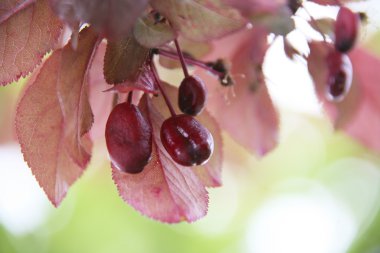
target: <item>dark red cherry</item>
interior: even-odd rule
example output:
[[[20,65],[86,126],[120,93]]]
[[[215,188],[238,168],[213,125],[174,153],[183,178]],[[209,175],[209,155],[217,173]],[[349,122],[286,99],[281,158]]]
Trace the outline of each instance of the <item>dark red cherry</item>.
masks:
[[[200,78],[192,76],[187,76],[189,77],[184,78],[179,87],[178,96],[178,104],[181,111],[186,114],[195,116],[199,114],[203,110],[205,103],[207,94],[204,83]]]
[[[127,103],[117,104],[110,114],[106,126],[105,135],[107,147],[112,163],[115,167],[121,171],[134,174],[141,172],[151,157],[152,145],[152,130],[150,125],[143,116],[139,110],[135,105]]]
[[[335,25],[335,46],[336,50],[341,51],[339,52],[345,53],[349,51],[353,47],[357,37],[359,21],[359,15],[353,12],[349,9],[345,7],[341,7],[338,13],[337,18]]]
[[[204,164],[210,157],[213,151],[214,146],[212,134],[194,118],[191,116],[182,114],[180,115],[173,116],[165,120],[162,125],[160,134],[162,143],[164,147],[174,161],[183,166],[191,166]]]
[[[343,54],[337,51],[333,51],[328,54],[327,60],[328,71],[327,88],[327,98],[331,101],[338,102],[342,100],[346,95],[351,87],[352,79],[352,65],[350,60],[346,54]]]
[[[302,4],[302,0],[288,0],[288,6],[290,10],[291,10],[294,15]]]

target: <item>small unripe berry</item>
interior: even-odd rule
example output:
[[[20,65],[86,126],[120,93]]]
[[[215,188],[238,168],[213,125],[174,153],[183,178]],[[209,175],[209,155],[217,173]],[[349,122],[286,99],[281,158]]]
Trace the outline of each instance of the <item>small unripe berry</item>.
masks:
[[[160,134],[162,143],[164,147],[174,161],[183,166],[192,166],[204,164],[210,157],[213,151],[214,145],[213,139],[211,133],[194,118],[191,116],[182,114],[182,115],[173,116],[165,120],[162,125]]]
[[[345,7],[341,7],[338,13],[337,19],[335,25],[335,46],[336,50],[341,51],[339,52],[345,53],[352,49],[355,43],[357,37],[359,21],[359,15],[353,12],[349,9]]]
[[[186,114],[195,116],[199,114],[203,109],[205,105],[206,99],[207,94],[205,86],[203,82],[199,77],[189,76],[184,78],[179,87],[178,94],[178,105],[181,111]]]

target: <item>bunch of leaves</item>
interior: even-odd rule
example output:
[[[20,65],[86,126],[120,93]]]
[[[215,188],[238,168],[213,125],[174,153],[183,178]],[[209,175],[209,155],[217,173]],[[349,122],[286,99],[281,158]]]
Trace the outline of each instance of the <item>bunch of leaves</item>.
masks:
[[[141,0],[10,0],[0,2],[0,84],[5,85],[31,74],[17,109],[16,130],[24,157],[40,185],[55,206],[59,205],[70,187],[83,173],[91,159],[92,138],[99,137],[99,128],[104,135],[105,120],[109,114],[116,97],[132,91],[140,91],[143,95],[133,100],[152,129],[152,158],[140,174],[133,175],[112,169],[113,178],[122,198],[143,214],[164,222],[194,221],[206,215],[208,202],[207,187],[221,186],[222,150],[221,130],[225,131],[237,142],[254,155],[263,156],[275,148],[278,140],[279,116],[266,87],[266,79],[262,69],[266,53],[269,47],[268,35],[273,34],[284,39],[284,51],[291,58],[298,56],[307,58],[309,71],[314,80],[316,91],[335,127],[343,130],[373,150],[380,151],[380,106],[378,98],[380,86],[375,83],[380,79],[378,69],[380,65],[380,60],[358,47],[349,52],[354,71],[352,87],[344,100],[339,103],[327,100],[324,92],[328,73],[326,58],[332,44],[325,40],[328,35],[319,28],[321,22],[312,18],[307,22],[324,36],[325,41],[309,41],[310,55],[304,56],[287,41],[287,35],[295,28],[293,17],[304,4],[298,1],[230,0]],[[154,52],[165,52],[173,57],[171,41],[177,38],[184,47],[186,63],[203,67],[196,72],[205,81],[209,94],[205,110],[197,118],[213,134],[215,145],[214,154],[205,166],[185,167],[174,162],[162,145],[159,132],[162,122],[170,116],[148,62]],[[163,86],[171,103],[176,104],[177,89],[163,81]],[[319,5],[344,5],[349,0],[314,1]],[[167,62],[163,53],[159,59],[163,67],[173,68],[179,65]],[[333,31],[333,21],[326,32]],[[217,75],[208,75],[207,71]]]

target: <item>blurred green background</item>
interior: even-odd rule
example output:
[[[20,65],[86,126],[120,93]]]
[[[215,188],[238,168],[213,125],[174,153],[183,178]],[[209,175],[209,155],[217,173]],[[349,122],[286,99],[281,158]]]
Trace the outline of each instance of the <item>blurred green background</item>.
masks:
[[[380,156],[361,146],[340,132],[333,132],[331,125],[322,114],[293,110],[295,105],[283,106],[284,101],[276,102],[281,108],[281,128],[280,145],[271,153],[263,159],[254,158],[225,135],[225,158],[223,174],[223,187],[209,190],[210,198],[209,212],[206,217],[192,224],[166,225],[142,216],[121,200],[112,181],[104,142],[96,142],[94,157],[89,168],[71,189],[59,208],[53,208],[23,161],[19,148],[12,139],[12,117],[22,84],[18,83],[5,87],[0,87],[0,202],[0,253],[66,253],[79,252],[104,253],[113,252],[144,253],[294,253],[302,252],[314,253],[375,253],[380,252]],[[380,34],[376,34],[367,44],[374,52],[380,52]]]
[[[379,252],[380,218],[380,162],[378,158],[340,133],[334,134],[324,120],[287,113],[282,132],[287,133],[278,149],[259,162],[226,137],[226,160],[223,176],[224,185],[220,188],[210,190],[210,204],[208,216],[192,224],[166,225],[142,216],[122,201],[112,181],[108,164],[104,160],[105,152],[99,146],[91,166],[70,190],[62,205],[56,209],[51,207],[31,175],[23,176],[28,169],[19,162],[1,169],[0,225],[0,253],[22,252],[54,253],[83,252],[99,253],[114,252],[160,252],[164,253],[187,252],[227,253],[250,252]],[[17,150],[16,146],[7,144],[9,149]],[[4,170],[15,170],[7,175]],[[5,180],[9,187],[4,189]]]

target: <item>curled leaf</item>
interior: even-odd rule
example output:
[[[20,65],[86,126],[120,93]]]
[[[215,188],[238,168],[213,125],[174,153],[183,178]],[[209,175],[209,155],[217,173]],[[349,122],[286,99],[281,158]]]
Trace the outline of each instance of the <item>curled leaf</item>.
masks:
[[[147,15],[149,16],[142,17],[137,20],[135,25],[133,31],[134,36],[139,43],[144,46],[148,48],[152,48],[161,46],[173,40],[176,36],[176,35],[170,25],[165,22],[156,22],[152,15]]]
[[[175,0],[152,0],[151,5],[171,22],[175,30],[180,32],[181,35],[188,39],[198,41],[205,41],[217,38],[237,30],[245,25],[245,22],[237,11],[227,7],[219,0],[206,0],[208,1],[194,0],[183,1]]]
[[[64,130],[65,138],[64,143],[71,157],[80,167],[85,168],[90,159],[90,154],[85,142],[82,141],[82,137],[90,130],[93,122],[93,116],[89,102],[88,94],[87,90],[89,69],[99,40],[96,34],[91,30],[87,29],[82,32],[78,42],[78,48],[75,50],[68,46],[63,49],[61,57],[61,66],[56,72],[58,79],[56,85],[57,93],[61,108],[65,126]]]
[[[28,88],[19,103],[16,116],[16,130],[24,158],[30,167],[33,173],[50,200],[55,206],[59,205],[69,188],[82,173],[90,158],[89,150],[92,144],[86,134],[92,122],[92,115],[88,103],[85,89],[87,68],[90,63],[97,40],[95,34],[87,30],[82,32],[79,38],[78,51],[74,51],[69,44],[63,49],[55,51],[42,67],[39,73],[33,82]],[[70,87],[61,87],[66,84]]]
[[[107,47],[104,59],[104,76],[108,84],[117,84],[122,83],[128,80],[128,81],[132,82],[136,81],[142,70],[142,67],[146,60],[149,54],[149,49],[143,47],[135,40],[133,36],[129,36],[117,41],[108,41]]]

